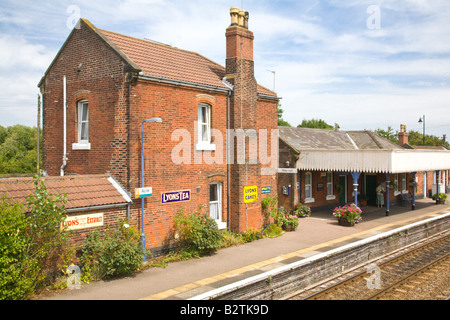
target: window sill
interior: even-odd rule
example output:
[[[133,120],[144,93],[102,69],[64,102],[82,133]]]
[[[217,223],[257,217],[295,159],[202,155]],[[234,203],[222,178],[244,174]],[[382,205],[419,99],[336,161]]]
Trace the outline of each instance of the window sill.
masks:
[[[214,151],[216,150],[216,146],[215,144],[201,143],[197,143],[196,146],[196,150],[199,151]]]
[[[326,200],[335,200],[336,198],[336,196],[334,195],[328,195],[327,197],[326,195]]]
[[[304,203],[314,203],[315,201],[315,199],[313,198],[308,198],[306,199],[305,199]]]
[[[90,150],[91,148],[91,144],[89,143],[73,143],[72,146],[72,150]]]
[[[228,228],[227,227],[227,223],[226,222],[218,221],[220,220],[215,220],[218,226],[219,231],[220,230]]]

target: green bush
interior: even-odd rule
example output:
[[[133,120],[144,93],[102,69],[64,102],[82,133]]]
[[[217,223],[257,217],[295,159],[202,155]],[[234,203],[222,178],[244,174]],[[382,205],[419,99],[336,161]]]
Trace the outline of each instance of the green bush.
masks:
[[[281,227],[276,224],[271,224],[264,228],[262,233],[263,237],[274,238],[282,235],[283,233],[283,231]]]
[[[209,254],[221,247],[222,241],[222,237],[216,222],[205,214],[201,213],[201,206],[198,211],[191,214],[186,215],[183,210],[180,210],[174,218],[174,231],[178,234],[180,242],[183,246],[190,248],[203,254]]]
[[[25,299],[34,292],[35,282],[35,276],[39,269],[37,263],[37,259],[27,255],[32,245],[29,236],[27,232],[29,224],[27,217],[25,216],[23,206],[19,204],[12,204],[3,196],[0,202],[0,296],[0,300],[18,300]]]
[[[65,218],[65,211],[64,206],[65,196],[54,195],[49,194],[39,177],[35,177],[35,192],[26,198],[27,205],[26,209],[21,205],[12,203],[3,196],[0,203],[0,299],[27,299],[38,289],[54,281],[55,277],[61,273],[61,256],[65,254],[67,239],[67,233],[60,227]]]
[[[262,232],[259,230],[252,228],[248,228],[247,230],[241,233],[242,239],[243,237],[244,242],[250,242],[261,239],[262,237]]]
[[[81,261],[82,265],[83,277],[83,282],[89,282],[89,280],[98,280],[109,277],[122,274],[127,274],[137,270],[141,267],[143,259],[142,246],[138,232],[134,227],[126,225],[123,221],[119,221],[115,227],[108,227],[102,235],[98,229],[87,236],[85,243],[82,249]]]
[[[60,274],[60,264],[61,256],[64,255],[68,247],[69,235],[66,228],[61,227],[62,223],[67,217],[65,210],[66,195],[54,195],[49,193],[40,177],[35,176],[35,191],[26,198],[28,213],[27,213],[30,226],[30,230],[29,235],[32,243],[29,255],[37,258],[41,269],[38,281],[39,286],[45,285],[53,282],[56,277]]]

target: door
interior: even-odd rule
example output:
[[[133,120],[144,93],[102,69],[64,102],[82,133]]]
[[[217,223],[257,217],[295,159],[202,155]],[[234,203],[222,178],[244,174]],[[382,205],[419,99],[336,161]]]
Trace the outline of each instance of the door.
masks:
[[[339,185],[338,189],[339,193],[339,205],[343,206],[344,205],[346,204],[347,200],[347,176],[339,176]]]
[[[366,175],[366,191],[367,203],[368,205],[372,205],[374,206],[378,204],[376,202],[377,198],[376,190],[377,186],[377,176],[375,175]]]

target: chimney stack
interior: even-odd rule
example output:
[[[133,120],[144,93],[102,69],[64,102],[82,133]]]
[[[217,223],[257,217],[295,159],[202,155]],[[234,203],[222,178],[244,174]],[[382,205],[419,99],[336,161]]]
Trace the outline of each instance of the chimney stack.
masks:
[[[248,28],[249,13],[233,6],[230,10],[231,22],[230,26],[226,30],[226,80],[234,86],[232,101],[232,106],[235,110],[231,110],[231,125],[235,128],[255,128],[256,122],[256,112],[257,84],[254,75],[253,46],[254,35]]]
[[[409,135],[406,131],[406,126],[405,124],[401,124],[400,127],[400,131],[398,136],[399,138],[399,145],[404,146],[402,145],[408,144],[409,140]]]

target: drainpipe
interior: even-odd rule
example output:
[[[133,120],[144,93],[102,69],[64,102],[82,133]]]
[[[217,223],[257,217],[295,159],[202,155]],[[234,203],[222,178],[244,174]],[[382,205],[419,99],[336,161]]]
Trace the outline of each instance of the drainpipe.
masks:
[[[64,176],[65,172],[65,168],[67,164],[67,91],[66,76],[64,76],[63,79],[63,163],[60,170],[60,176]]]

